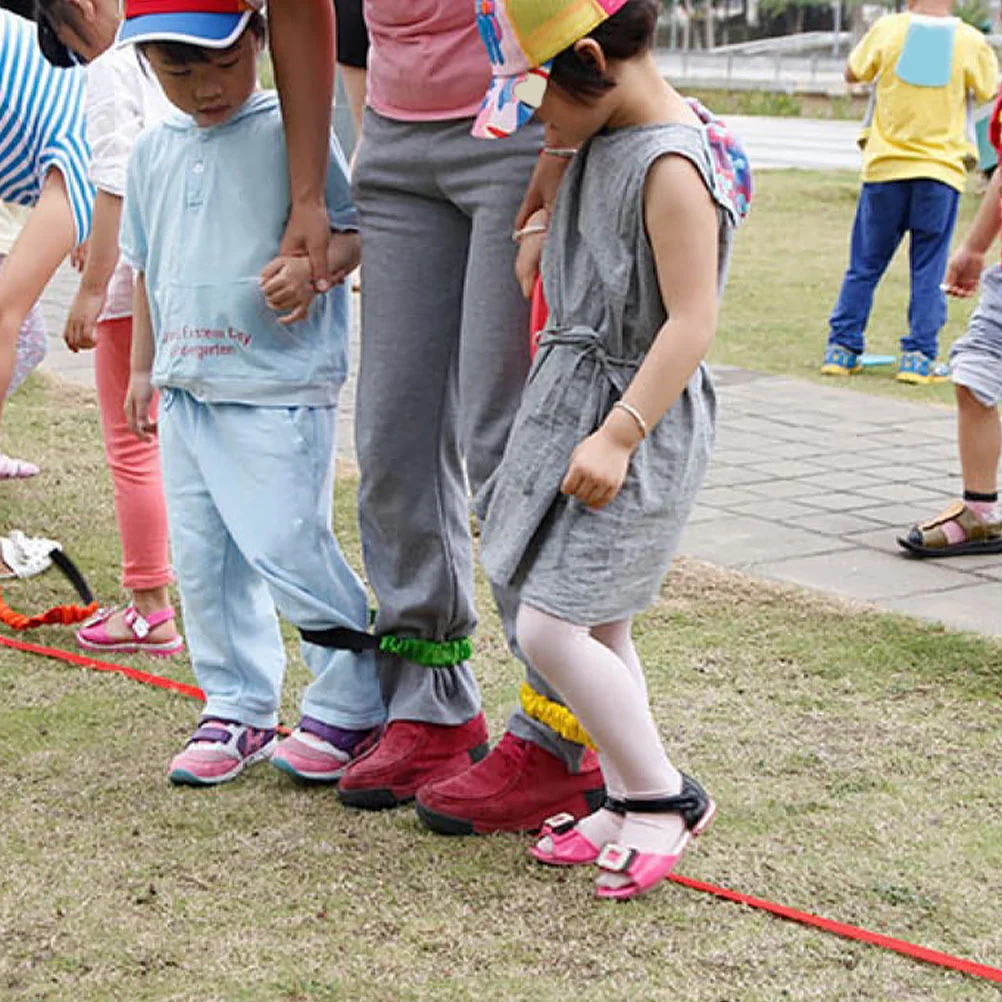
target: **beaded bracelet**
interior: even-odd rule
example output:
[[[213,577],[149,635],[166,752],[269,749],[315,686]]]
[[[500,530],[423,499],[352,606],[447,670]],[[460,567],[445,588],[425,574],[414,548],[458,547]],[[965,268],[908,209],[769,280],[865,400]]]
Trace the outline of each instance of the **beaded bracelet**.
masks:
[[[563,159],[573,159],[579,151],[575,148],[569,147],[547,147],[540,149],[540,155],[547,155],[557,157]]]

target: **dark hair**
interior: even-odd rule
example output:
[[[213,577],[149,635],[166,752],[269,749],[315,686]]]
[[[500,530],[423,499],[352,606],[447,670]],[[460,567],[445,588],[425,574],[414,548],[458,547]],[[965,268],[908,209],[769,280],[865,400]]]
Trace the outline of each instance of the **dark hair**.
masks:
[[[68,0],[35,0],[33,14],[37,24],[37,35],[39,47],[48,62],[58,68],[67,68],[80,64],[83,60],[68,48],[58,37],[56,30],[59,26],[68,25],[79,33],[80,29],[75,6]]]
[[[623,7],[586,36],[600,45],[608,60],[625,60],[651,49],[654,45],[658,17],[661,6],[659,0],[627,0]],[[558,54],[552,62],[550,81],[558,86],[571,97],[585,103],[604,94],[614,86],[614,81],[599,70],[592,61],[581,58],[572,45]]]
[[[8,10],[26,19],[31,20],[35,20],[35,4],[34,0],[0,0],[0,8]]]
[[[224,56],[232,51],[239,45],[244,35],[226,49],[215,49],[188,43],[172,41],[152,41],[139,43],[138,47],[145,56],[149,48],[154,48],[165,62],[173,66],[182,67],[197,63],[208,63],[214,57]],[[266,22],[260,12],[254,11],[249,19],[245,32],[251,32],[257,41],[263,45],[267,36]]]

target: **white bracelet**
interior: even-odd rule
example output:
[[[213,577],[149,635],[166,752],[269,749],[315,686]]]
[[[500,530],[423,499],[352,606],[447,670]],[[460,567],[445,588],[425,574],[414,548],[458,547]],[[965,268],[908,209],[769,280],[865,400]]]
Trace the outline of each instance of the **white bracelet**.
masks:
[[[547,233],[549,228],[547,224],[537,223],[531,224],[513,232],[512,237],[512,241],[519,242],[525,237],[532,235]]]
[[[646,439],[649,434],[649,427],[643,416],[637,408],[624,400],[620,399],[613,404],[613,409],[618,409],[622,410],[631,416],[636,423],[641,433],[642,438]]]
[[[546,146],[541,149],[541,155],[543,154],[564,159],[573,159],[579,151],[575,148],[567,147],[550,147]]]

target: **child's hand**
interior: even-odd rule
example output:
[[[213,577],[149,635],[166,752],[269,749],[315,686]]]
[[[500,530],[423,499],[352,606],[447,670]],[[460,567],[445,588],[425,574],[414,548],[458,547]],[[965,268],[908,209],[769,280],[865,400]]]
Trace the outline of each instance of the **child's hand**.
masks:
[[[359,233],[355,231],[333,231],[330,236],[328,244],[328,268],[332,283],[336,285],[341,284],[358,267],[361,260],[361,241]]]
[[[82,350],[95,348],[96,344],[96,323],[104,304],[105,298],[103,291],[89,289],[81,284],[72,303],[64,328],[63,339],[70,351],[76,353]]]
[[[608,425],[604,425],[577,446],[571,457],[568,470],[561,487],[561,492],[578,500],[596,510],[603,508],[611,502],[619,492],[625,480],[634,446],[610,431]]]
[[[87,240],[77,246],[70,252],[69,259],[70,263],[74,270],[81,274],[84,272],[89,251],[89,240]]]
[[[149,374],[132,372],[125,402],[126,419],[130,429],[141,441],[148,441],[157,431],[156,423],[151,419],[150,414],[154,393]]]
[[[955,253],[950,260],[942,288],[949,295],[960,298],[968,298],[976,293],[985,264],[985,254],[967,249],[962,245]]]
[[[516,235],[519,245],[515,266],[515,274],[526,300],[531,298],[540,267],[541,258],[547,234],[545,229],[548,225],[549,215],[546,209],[539,209],[529,217],[524,229],[530,231],[521,236]]]
[[[269,308],[280,314],[279,321],[283,324],[292,324],[305,319],[308,315],[310,304],[315,295],[313,287],[310,260],[305,257],[279,256],[266,265],[261,274],[261,287]]]

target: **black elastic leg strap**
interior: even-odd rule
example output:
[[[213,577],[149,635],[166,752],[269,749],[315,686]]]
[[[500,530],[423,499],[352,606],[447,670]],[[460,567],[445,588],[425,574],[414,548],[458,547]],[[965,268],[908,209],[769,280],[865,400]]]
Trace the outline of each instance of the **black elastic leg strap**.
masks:
[[[677,813],[682,816],[688,829],[692,829],[699,823],[709,806],[711,800],[697,781],[682,773],[683,785],[681,794],[675,797],[644,799],[626,799],[620,802],[628,812],[644,814]]]
[[[85,606],[94,602],[94,596],[84,576],[76,566],[65,554],[60,548],[54,548],[49,555],[53,562],[62,572],[73,586]]]
[[[347,650],[357,654],[369,650],[378,650],[380,646],[380,638],[364,632],[346,628],[330,628],[321,630],[300,629],[300,633],[304,641],[323,647],[336,650]]]

